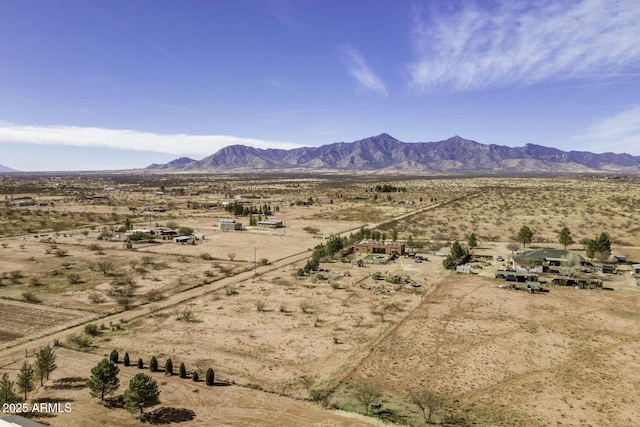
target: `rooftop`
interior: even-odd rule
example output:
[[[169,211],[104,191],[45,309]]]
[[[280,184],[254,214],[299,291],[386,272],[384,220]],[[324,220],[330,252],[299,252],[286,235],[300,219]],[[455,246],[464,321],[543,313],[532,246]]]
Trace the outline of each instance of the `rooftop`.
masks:
[[[400,242],[386,241],[380,241],[366,240],[362,240],[355,243],[358,244],[362,244],[366,245],[371,244],[377,245],[398,246],[404,244]]]
[[[529,250],[513,256],[513,257],[516,262],[520,259],[526,259],[538,261],[552,260],[557,261],[562,261],[568,259],[569,255],[572,254],[577,255],[581,261],[585,261],[583,257],[576,253],[564,250],[559,249],[547,248],[541,248],[539,249]]]

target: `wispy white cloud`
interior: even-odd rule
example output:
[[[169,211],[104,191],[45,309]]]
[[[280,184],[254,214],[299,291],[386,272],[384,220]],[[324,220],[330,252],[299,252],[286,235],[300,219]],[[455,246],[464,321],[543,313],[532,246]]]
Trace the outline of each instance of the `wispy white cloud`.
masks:
[[[488,6],[485,2],[431,2],[429,8],[414,8],[412,37],[418,59],[408,66],[410,87],[413,92],[423,93],[438,90],[453,91],[470,90],[503,85],[526,85],[549,79],[584,78],[599,78],[640,68],[640,9],[637,0],[548,0],[526,1],[500,0]]]
[[[287,142],[264,140],[224,135],[159,134],[134,130],[68,126],[29,126],[6,123],[0,123],[0,143],[19,143],[89,147],[102,147],[133,150],[141,150],[180,155],[188,153],[205,156],[209,155],[226,146],[236,144],[241,144],[259,148],[281,148],[286,149],[299,147],[300,145]]]
[[[640,104],[630,109],[597,122],[590,126],[584,134],[576,136],[573,139],[580,144],[584,150],[597,152],[623,152],[636,155],[640,155]]]
[[[371,69],[366,62],[363,56],[354,48],[348,45],[342,45],[341,50],[349,72],[356,80],[360,85],[367,89],[375,91],[380,97],[387,97],[388,93],[386,87],[382,81]]]

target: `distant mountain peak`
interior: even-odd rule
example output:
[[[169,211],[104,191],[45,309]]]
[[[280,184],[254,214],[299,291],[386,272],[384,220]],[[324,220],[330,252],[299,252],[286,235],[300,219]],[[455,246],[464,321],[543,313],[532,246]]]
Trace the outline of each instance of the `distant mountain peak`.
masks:
[[[181,168],[191,163],[195,162],[197,161],[188,157],[179,157],[165,164],[152,164],[145,168],[150,170],[157,169],[170,169]]]
[[[167,164],[176,165],[184,165],[195,161],[195,160],[188,157],[182,157],[175,159],[172,161]]]
[[[599,154],[572,151],[568,153],[558,149],[529,143],[515,148],[495,144],[487,145],[455,135],[443,141],[404,143],[385,132],[378,135],[351,142],[341,142],[315,147],[303,147],[289,150],[277,149],[259,149],[242,145],[228,146],[199,161],[186,158],[177,159],[164,165],[151,165],[146,169],[185,170],[246,171],[267,170],[321,170],[462,173],[515,173],[538,172],[563,173],[590,172],[598,171],[640,173],[640,156],[607,153]]]

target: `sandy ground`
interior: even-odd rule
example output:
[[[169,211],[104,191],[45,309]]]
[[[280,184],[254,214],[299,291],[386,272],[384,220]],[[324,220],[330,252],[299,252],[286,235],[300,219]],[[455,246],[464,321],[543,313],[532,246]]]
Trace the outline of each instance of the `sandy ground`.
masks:
[[[160,397],[161,403],[146,410],[146,412],[161,411],[165,408],[172,408],[177,425],[201,426],[222,425],[234,426],[261,425],[271,426],[288,425],[333,426],[349,426],[372,425],[365,419],[342,416],[309,404],[273,394],[236,386],[220,386],[208,387],[202,382],[195,383],[188,379],[181,379],[177,376],[167,377],[160,373],[149,374],[159,383],[161,391]],[[88,399],[90,393],[84,384],[86,374],[101,359],[102,355],[81,354],[60,348],[57,352],[59,360],[72,363],[59,363],[60,369],[56,370],[45,386],[32,395],[34,399],[49,399],[53,402],[71,403],[71,411],[37,419],[52,426],[121,426],[144,425],[123,409],[109,409],[99,403],[99,399]],[[121,389],[117,394],[122,392],[132,377],[140,371],[135,367],[125,367],[119,364]]]
[[[635,364],[635,355],[640,347],[637,306],[640,292],[621,281],[614,291],[589,290],[555,287],[547,294],[537,295],[498,288],[499,282],[479,277],[455,275],[439,283],[437,287],[353,373],[347,384],[369,379],[380,385],[390,406],[410,410],[401,397],[407,390],[425,388],[440,394],[446,402],[439,410],[439,417],[458,417],[460,422],[484,425],[526,426],[569,425],[637,425],[640,421],[637,397],[633,391],[640,383],[640,374],[630,367]],[[346,386],[341,393],[349,393]]]
[[[358,411],[365,409],[352,397],[355,384],[372,381],[383,392],[380,403],[405,423],[421,424],[419,410],[407,400],[408,389],[426,389],[442,398],[433,419],[457,425],[509,426],[592,425],[628,426],[640,424],[636,392],[640,379],[634,368],[639,347],[638,287],[631,275],[601,276],[613,292],[552,287],[548,294],[536,295],[500,288],[492,273],[505,263],[489,262],[471,276],[450,274],[441,268],[445,249],[421,264],[405,257],[386,265],[367,264],[363,269],[344,262],[322,263],[323,272],[297,280],[293,274],[305,264],[309,250],[332,234],[354,231],[365,224],[376,225],[389,236],[395,228],[401,239],[462,240],[472,231],[480,235],[479,253],[509,258],[507,246],[521,225],[530,223],[535,233],[533,245],[558,247],[556,232],[567,224],[577,240],[608,230],[614,239],[614,253],[640,260],[640,228],[635,225],[640,188],[634,183],[591,180],[511,179],[484,178],[398,181],[408,192],[372,196],[373,181],[345,179],[238,181],[234,191],[228,181],[213,179],[199,188],[216,188],[217,194],[199,194],[198,186],[190,183],[185,196],[157,197],[140,190],[113,192],[114,204],[80,205],[71,197],[57,198],[55,208],[38,208],[50,215],[79,212],[122,219],[132,205],[172,205],[167,214],[138,214],[134,225],[142,227],[175,221],[206,236],[198,245],[142,244],[127,252],[120,242],[96,241],[100,226],[80,226],[47,235],[54,241],[41,242],[41,232],[0,239],[0,272],[22,271],[16,283],[8,277],[2,280],[0,310],[0,366],[14,377],[25,352],[82,331],[85,322],[120,324],[121,330],[104,330],[88,353],[57,349],[59,370],[33,397],[71,403],[74,411],[41,420],[52,425],[138,425],[137,421],[123,409],[107,409],[89,397],[82,385],[95,363],[114,348],[135,358],[172,358],[174,365],[213,367],[218,378],[234,385],[212,387],[154,373],[162,390],[160,408],[171,408],[181,425],[361,425],[374,422],[374,418],[328,410],[303,400],[308,396],[301,376],[311,377],[313,388],[330,390],[329,406]],[[222,209],[184,209],[187,202],[228,200],[234,193],[256,194],[267,186],[272,197],[255,201],[281,204],[275,218],[285,220],[285,229],[249,229],[241,232],[222,232],[217,229],[217,219],[229,217]],[[135,309],[121,313],[112,298],[101,304],[90,304],[86,295],[96,291],[106,294],[113,278],[94,269],[96,263],[107,260],[115,264],[114,276],[132,275],[137,283]],[[370,277],[373,271],[408,279],[402,287]],[[151,305],[142,305],[146,292],[156,289],[167,298]],[[36,305],[19,301],[27,290],[36,293],[43,303]],[[291,201],[304,200],[311,195],[320,201],[312,206],[289,206]],[[123,385],[139,370],[120,366]],[[177,321],[178,311],[192,310],[194,321]],[[12,224],[29,221],[28,215],[13,215]],[[80,274],[82,283],[70,285],[69,274]],[[439,205],[442,201],[470,194],[474,196]],[[319,229],[315,237],[303,229],[309,226]],[[54,249],[66,249],[66,256],[56,256]],[[48,335],[25,344],[31,336]],[[256,261],[269,260],[255,271]]]

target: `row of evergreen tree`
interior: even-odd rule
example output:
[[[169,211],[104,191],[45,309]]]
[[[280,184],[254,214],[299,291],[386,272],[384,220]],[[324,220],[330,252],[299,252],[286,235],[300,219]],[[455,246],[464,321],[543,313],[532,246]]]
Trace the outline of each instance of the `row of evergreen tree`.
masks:
[[[215,384],[215,375],[212,368],[208,368],[205,374],[205,381],[207,385],[212,386]],[[164,369],[165,375],[170,376],[174,375],[174,366],[171,358],[167,358],[165,362]],[[148,366],[151,372],[159,372],[159,364],[157,359],[155,356],[151,356]],[[187,378],[188,375],[184,361],[179,364],[178,374],[180,378]],[[120,363],[119,357],[119,353],[115,348],[110,354],[109,361],[115,364]],[[127,367],[132,365],[128,352],[125,352],[123,357],[122,364]],[[142,358],[138,358],[136,365],[138,369],[144,369],[145,366]],[[198,382],[199,380],[198,372],[195,369],[191,375],[194,382]]]

